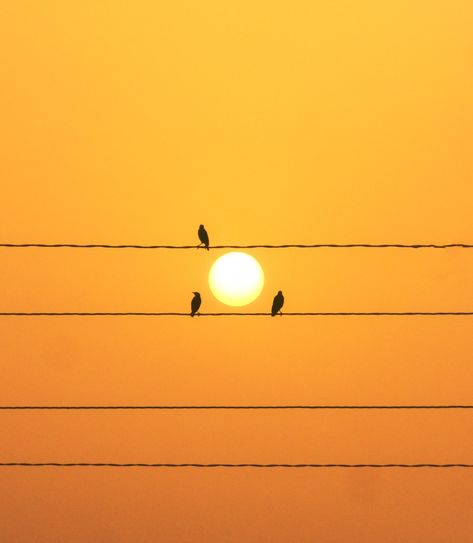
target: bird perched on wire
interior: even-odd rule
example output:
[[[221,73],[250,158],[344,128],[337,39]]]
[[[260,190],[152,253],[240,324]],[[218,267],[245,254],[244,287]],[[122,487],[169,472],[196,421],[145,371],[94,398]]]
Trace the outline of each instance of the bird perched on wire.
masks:
[[[204,225],[200,224],[198,231],[198,235],[200,242],[201,242],[199,246],[203,244],[208,251],[209,249],[209,237]]]
[[[194,296],[192,299],[191,304],[191,312],[190,316],[193,317],[198,311],[201,305],[201,296],[199,292],[193,292]]]
[[[284,297],[282,291],[278,291],[277,295],[274,297],[272,306],[271,315],[271,316],[275,316],[278,312],[282,317],[282,313],[281,310],[284,304]]]

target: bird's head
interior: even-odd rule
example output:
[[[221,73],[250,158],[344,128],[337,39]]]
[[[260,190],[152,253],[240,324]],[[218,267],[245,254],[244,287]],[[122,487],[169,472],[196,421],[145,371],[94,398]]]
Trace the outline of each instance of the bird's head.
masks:
[[[281,290],[279,290],[278,293],[278,295],[282,295],[283,294]]]
[[[202,224],[200,224],[199,227],[199,229],[204,229],[204,225]]]
[[[200,296],[200,293],[198,292],[191,292],[195,295],[198,296]]]

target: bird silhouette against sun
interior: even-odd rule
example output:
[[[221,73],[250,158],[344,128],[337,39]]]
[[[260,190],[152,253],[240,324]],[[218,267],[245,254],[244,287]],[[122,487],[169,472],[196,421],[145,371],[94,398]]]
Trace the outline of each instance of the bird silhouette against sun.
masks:
[[[204,246],[208,251],[209,249],[209,237],[204,225],[200,224],[198,231],[198,236],[200,241],[200,245],[198,246],[204,245]]]

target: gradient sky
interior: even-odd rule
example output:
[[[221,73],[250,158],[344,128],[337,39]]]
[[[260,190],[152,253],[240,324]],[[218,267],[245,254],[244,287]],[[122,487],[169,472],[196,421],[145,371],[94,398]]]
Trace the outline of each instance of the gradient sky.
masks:
[[[0,242],[196,244],[196,226],[204,222],[214,243],[473,243],[473,70],[473,4],[466,0],[334,1],[90,1],[17,0],[0,6]],[[471,343],[473,322],[470,318],[292,318],[226,319],[1,319],[0,324],[0,404],[209,404],[472,403],[473,360]],[[2,469],[0,473],[0,540],[9,543],[99,542],[244,543],[380,543],[468,543],[473,529],[473,480],[467,471],[211,471]],[[470,412],[2,412],[0,461],[169,462],[473,462],[473,420]],[[1,249],[0,311],[187,311],[194,289],[203,293],[203,311],[225,311],[206,286],[208,270],[221,251],[134,251]],[[251,251],[265,269],[266,288],[248,311],[267,311],[278,288],[285,292],[287,311],[472,311],[473,251],[327,250]]]

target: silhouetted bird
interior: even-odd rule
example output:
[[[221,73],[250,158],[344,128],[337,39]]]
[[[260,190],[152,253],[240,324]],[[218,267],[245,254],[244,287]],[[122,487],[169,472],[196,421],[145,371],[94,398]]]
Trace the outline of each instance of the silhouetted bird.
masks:
[[[198,231],[198,235],[200,242],[204,245],[207,250],[209,250],[209,237],[207,232],[204,227],[205,226],[201,224],[199,227]]]
[[[193,292],[194,296],[191,302],[191,312],[190,316],[193,317],[198,311],[201,305],[201,296],[199,292]]]
[[[282,291],[278,291],[277,295],[274,298],[272,306],[271,315],[274,316],[279,312],[282,316],[281,310],[284,304],[284,297],[282,293]]]

